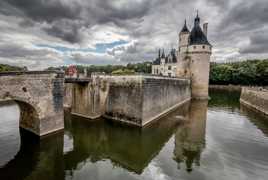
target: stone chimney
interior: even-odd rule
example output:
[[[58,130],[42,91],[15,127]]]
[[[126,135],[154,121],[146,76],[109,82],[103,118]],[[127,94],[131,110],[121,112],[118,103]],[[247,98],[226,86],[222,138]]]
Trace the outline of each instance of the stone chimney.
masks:
[[[204,23],[203,26],[203,31],[205,35],[206,37],[207,35],[208,27],[208,23]]]

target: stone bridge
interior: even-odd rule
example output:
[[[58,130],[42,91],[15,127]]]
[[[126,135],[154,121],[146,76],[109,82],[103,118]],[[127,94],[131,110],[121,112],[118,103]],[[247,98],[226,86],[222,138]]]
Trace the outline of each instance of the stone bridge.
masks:
[[[63,100],[64,86],[64,74],[59,72],[49,71],[32,71],[28,72],[8,72],[0,73],[0,101],[9,101],[11,100],[17,102],[20,108],[20,127],[29,131],[39,136],[42,136],[50,133],[55,132],[64,128]]]

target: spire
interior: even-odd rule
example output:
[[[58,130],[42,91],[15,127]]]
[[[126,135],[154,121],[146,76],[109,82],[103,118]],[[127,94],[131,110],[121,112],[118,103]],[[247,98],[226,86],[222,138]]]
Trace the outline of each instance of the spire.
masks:
[[[197,26],[200,24],[200,19],[198,14],[198,10],[197,9],[197,14],[195,20],[194,21],[194,25]]]
[[[161,51],[159,47],[158,56],[159,60],[161,56]]]
[[[161,58],[165,58],[165,56],[164,49],[163,49]]]
[[[194,26],[191,31],[190,36],[190,40],[189,44],[191,45],[196,44],[203,44],[210,45],[210,43],[208,41],[206,36],[202,30],[200,26],[200,19],[198,14],[198,10],[197,13],[196,17],[194,21]]]
[[[186,18],[184,24],[184,25],[181,31],[181,33],[184,32],[189,32],[186,21]]]

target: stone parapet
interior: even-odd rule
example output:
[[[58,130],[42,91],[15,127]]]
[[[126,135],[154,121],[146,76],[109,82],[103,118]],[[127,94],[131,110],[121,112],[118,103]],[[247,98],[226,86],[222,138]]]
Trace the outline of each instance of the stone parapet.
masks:
[[[267,115],[268,115],[268,90],[263,88],[257,88],[243,87],[242,90],[240,100],[241,103],[252,108],[261,112]]]
[[[190,80],[186,79],[164,77],[150,76],[138,75],[136,76],[114,76],[108,77],[109,86],[109,90],[107,98],[106,108],[104,116],[111,119],[122,122],[139,126],[144,126],[148,124],[154,120],[159,118],[175,108],[191,99]]]

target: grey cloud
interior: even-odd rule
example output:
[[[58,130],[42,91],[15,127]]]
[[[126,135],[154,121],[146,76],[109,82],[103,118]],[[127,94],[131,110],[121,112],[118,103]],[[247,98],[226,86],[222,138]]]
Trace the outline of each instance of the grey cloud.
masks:
[[[2,6],[1,11],[5,11],[3,9],[8,5],[9,8],[13,7],[14,8],[18,10],[14,12],[13,13],[23,12],[27,17],[28,17],[34,20],[39,21],[44,21],[51,22],[57,19],[67,18],[70,19],[76,18],[79,11],[80,13],[81,7],[76,5],[76,3],[71,3],[71,1],[68,2],[70,3],[63,3],[63,1],[51,0],[22,0],[24,1],[18,0],[1,0],[2,4],[6,5],[6,6]],[[12,14],[12,12],[9,12],[9,14]]]
[[[112,1],[108,0],[94,1],[95,0],[87,1],[77,1],[71,0],[67,1],[55,0],[2,0],[0,8],[0,12],[10,15],[23,15],[28,18],[35,22],[45,22],[52,25],[52,27],[44,29],[48,34],[62,39],[69,42],[74,43],[79,42],[81,34],[78,33],[80,28],[84,27],[89,28],[97,24],[103,24],[111,22],[119,26],[131,26],[131,23],[125,22],[123,21],[128,21],[131,19],[138,19],[143,17],[148,11],[150,7],[151,2],[150,0],[146,0],[138,2],[134,1],[128,1],[127,3],[123,1]],[[82,21],[81,26],[75,26],[71,23],[66,24],[63,27],[61,21],[69,21]],[[32,25],[29,20],[28,20],[21,23],[22,26]]]
[[[42,50],[38,50],[30,49],[23,47],[17,44],[1,44],[0,47],[0,57],[5,58],[13,58],[24,57],[39,56],[43,56],[47,54],[47,51]]]
[[[75,20],[70,20],[65,19],[61,20],[55,21],[51,24],[51,27],[45,27],[43,28],[46,33],[52,36],[58,37],[71,43],[78,43],[82,41],[82,35],[79,31],[80,29],[83,25],[84,24],[80,22]]]
[[[90,63],[95,64],[108,63],[121,63],[137,61],[153,60],[157,54],[157,49],[162,48],[169,49],[172,43],[174,48],[177,46],[178,34],[183,24],[184,18],[186,18],[190,29],[193,25],[193,19],[195,15],[195,11],[198,9],[202,21],[209,21],[209,39],[215,49],[233,49],[232,53],[224,50],[221,54],[216,51],[215,57],[220,59],[235,54],[235,58],[239,56],[243,57],[244,55],[254,53],[257,57],[259,53],[265,53],[267,46],[267,38],[261,35],[268,30],[268,5],[267,0],[246,1],[242,0],[198,0],[194,1],[184,0],[141,0],[137,1],[127,0],[123,1],[99,0],[0,0],[0,15],[18,18],[13,23],[17,23],[14,26],[5,28],[4,25],[0,27],[0,31],[5,33],[1,36],[8,40],[12,33],[28,43],[36,43],[30,40],[29,36],[37,36],[44,39],[45,44],[49,45],[56,41],[58,46],[72,46],[86,48],[94,46],[91,42],[92,36],[95,34],[92,29],[97,26],[107,28],[107,25],[111,25],[114,31],[119,31],[111,33],[126,37],[128,40],[138,42],[130,46],[121,46],[115,47],[107,51],[103,58],[99,56],[77,54],[72,56],[71,59],[78,63]],[[16,51],[8,53],[8,46],[14,46],[7,41],[0,49],[0,57],[8,58],[10,55],[15,58],[23,57],[27,58],[45,56],[45,53],[52,54],[54,58],[60,55],[45,50],[31,49],[15,47]],[[104,29],[97,35],[104,33],[108,34],[109,30]],[[13,30],[18,26],[23,30]],[[251,41],[248,46],[245,42]],[[24,32],[28,28],[28,34]],[[101,37],[98,37],[98,41],[101,41]],[[25,38],[21,36],[25,33]],[[19,18],[21,21],[18,25]]]
[[[220,24],[219,29],[228,30],[229,28],[233,28],[235,25],[237,28],[237,30],[249,30],[262,28],[263,26],[267,25],[268,21],[268,4],[266,0],[257,0],[255,1],[250,1],[246,3],[242,1],[234,6],[228,11],[226,12],[224,17]]]
[[[262,53],[268,53],[268,37],[266,32],[255,32],[250,38],[250,44],[247,46],[243,47],[240,51],[240,53],[251,53],[255,54]]]
[[[36,69],[45,68],[52,65],[57,66],[61,65],[63,62],[62,58],[60,54],[54,51],[47,49],[39,49],[29,48],[21,46],[18,44],[11,43],[9,44],[0,44],[0,63],[6,64],[7,63],[12,65],[21,66],[26,66],[31,69]]]

